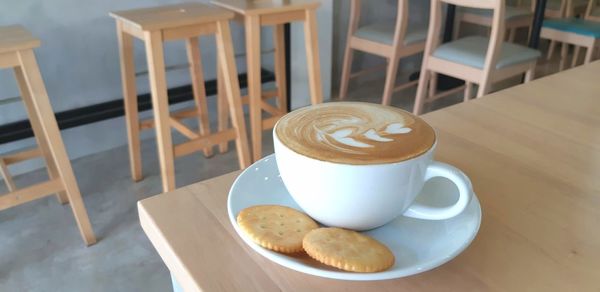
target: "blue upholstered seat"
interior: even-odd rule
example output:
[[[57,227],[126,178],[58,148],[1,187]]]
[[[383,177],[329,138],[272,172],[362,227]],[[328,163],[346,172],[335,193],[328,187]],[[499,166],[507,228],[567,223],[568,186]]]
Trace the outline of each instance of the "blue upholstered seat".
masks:
[[[477,36],[471,36],[441,45],[434,51],[433,56],[442,59],[481,69],[483,69],[486,55],[489,43],[489,38]],[[500,54],[496,65],[496,69],[501,69],[510,66],[533,61],[541,56],[540,52],[521,45],[506,42],[502,45]]]
[[[395,30],[395,23],[391,22],[382,22],[368,25],[358,28],[354,35],[354,36],[375,42],[382,43],[389,45],[393,45],[393,38]],[[420,42],[425,42],[427,35],[427,29],[425,28],[408,27],[404,40],[404,45],[408,45]]]
[[[516,7],[507,5],[505,12],[505,20],[513,20],[522,17],[532,17],[533,13],[528,9],[524,7]],[[464,7],[461,8],[461,12],[474,14],[483,16],[491,18],[493,15],[493,10],[489,9],[481,9]]]
[[[596,22],[573,18],[569,19],[544,20],[543,27],[560,31],[568,32],[576,34],[581,35],[587,36],[595,38],[600,38],[600,23]]]

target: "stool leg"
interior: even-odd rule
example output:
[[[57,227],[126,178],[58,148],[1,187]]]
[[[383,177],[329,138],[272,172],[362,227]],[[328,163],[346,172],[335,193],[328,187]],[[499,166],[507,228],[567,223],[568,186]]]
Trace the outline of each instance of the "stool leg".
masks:
[[[229,25],[228,21],[217,21],[217,46],[219,63],[222,69],[221,72],[224,78],[224,86],[226,90],[232,122],[237,132],[236,145],[239,163],[241,169],[248,167],[251,163],[248,146],[247,135],[240,95],[240,91],[236,66],[234,60],[234,54]]]
[[[227,99],[227,95],[224,83],[224,78],[221,67],[220,62],[217,57],[217,98],[218,120],[218,130],[221,131],[227,130],[229,127],[229,114],[227,106],[228,104]],[[219,149],[220,153],[224,153],[228,151],[228,142],[224,142],[219,145]]]
[[[18,54],[21,68],[31,96],[30,100],[34,111],[39,119],[43,134],[42,139],[46,140],[49,149],[69,199],[72,210],[82,236],[87,245],[95,244],[96,240],[76,180],[58,128],[42,78],[34,55],[32,50],[18,51]]]
[[[6,185],[9,192],[15,191],[16,190],[16,186],[10,174],[6,164],[5,164],[4,160],[0,158],[0,174],[2,177]]]
[[[305,40],[308,74],[309,83],[311,95],[311,100],[312,104],[318,104],[323,102],[323,97],[321,79],[320,63],[318,42],[317,19],[315,9],[307,9],[305,12],[305,19],[304,24]]]
[[[259,160],[262,156],[262,108],[261,85],[261,66],[260,25],[258,16],[247,16],[245,25],[246,33],[247,66],[248,82],[249,109],[250,113],[251,132],[253,155],[253,161]],[[226,78],[231,78],[224,71]]]
[[[285,50],[284,27],[283,23],[278,25],[275,25],[274,30],[275,63],[275,75],[277,86],[278,93],[278,97],[277,102],[279,110],[283,113],[287,112],[287,98],[286,75],[286,57]]]
[[[37,115],[34,110],[34,106],[31,101],[32,99],[25,79],[21,68],[17,67],[14,68],[15,78],[24,103],[34,135],[36,142],[45,161],[49,179],[56,179],[60,178],[46,140],[43,138],[44,136],[43,130]],[[68,197],[65,191],[57,192],[57,198],[60,204],[64,204],[68,203]]]
[[[140,130],[138,112],[138,102],[135,75],[134,50],[133,41],[133,37],[122,30],[122,23],[117,21],[117,33],[120,58],[120,64],[122,87],[124,102],[125,116],[128,138],[128,146],[132,179],[136,182],[142,180],[142,164],[140,146]]]
[[[198,121],[200,133],[202,135],[207,135],[211,133],[210,128],[208,112],[208,107],[206,99],[206,95],[205,82],[203,74],[203,68],[199,46],[199,40],[197,36],[186,40],[186,48],[188,60],[190,67],[190,72],[195,103],[198,114]],[[213,156],[212,147],[208,147],[203,150],[205,156]]]
[[[170,129],[170,121],[169,107],[166,83],[164,59],[162,35],[160,31],[153,31],[144,33],[148,67],[149,71],[151,93],[156,134],[161,173],[162,183],[164,192],[168,192],[175,189],[174,163],[174,154],[171,134]]]

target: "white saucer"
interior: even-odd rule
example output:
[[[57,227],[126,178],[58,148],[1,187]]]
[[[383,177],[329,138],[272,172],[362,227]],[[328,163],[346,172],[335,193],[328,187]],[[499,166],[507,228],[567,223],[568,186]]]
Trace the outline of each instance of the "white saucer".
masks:
[[[447,262],[459,254],[471,243],[478,231],[481,220],[481,210],[479,202],[475,194],[464,212],[456,217],[447,220],[433,221],[414,219],[401,216],[380,228],[364,232],[382,242],[392,250],[396,258],[395,266],[385,271],[376,273],[359,273],[347,272],[325,266],[311,259],[306,255],[285,255],[262,248],[246,237],[237,224],[236,216],[242,209],[255,205],[269,204],[284,205],[301,210],[287,191],[279,175],[274,155],[270,155],[257,162],[243,172],[234,183],[230,191],[228,201],[228,209],[230,220],[236,231],[246,243],[258,253],[279,264],[297,271],[313,275],[335,279],[363,281],[393,279],[420,273],[437,267]],[[442,206],[450,205],[458,196],[456,187],[449,181],[444,179],[433,179],[428,182],[418,200],[429,205]]]

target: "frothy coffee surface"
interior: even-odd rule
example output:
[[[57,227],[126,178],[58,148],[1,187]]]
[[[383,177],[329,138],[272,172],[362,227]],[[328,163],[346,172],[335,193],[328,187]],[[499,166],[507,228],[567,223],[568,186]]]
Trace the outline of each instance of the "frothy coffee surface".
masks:
[[[347,164],[378,164],[404,161],[420,155],[429,150],[435,142],[435,131],[420,118],[400,109],[371,103],[351,102],[333,102],[303,108],[292,112],[281,118],[276,127],[275,132],[280,141],[290,149],[300,154],[319,160]]]

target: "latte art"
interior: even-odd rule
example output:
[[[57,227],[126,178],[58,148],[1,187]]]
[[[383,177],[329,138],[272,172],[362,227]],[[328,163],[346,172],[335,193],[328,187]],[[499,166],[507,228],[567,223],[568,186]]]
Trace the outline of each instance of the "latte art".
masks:
[[[432,128],[419,118],[399,109],[375,104],[352,102],[336,102],[307,107],[297,110],[285,116],[278,122],[275,132],[280,141],[285,145],[296,152],[316,159],[334,162],[357,164],[387,163],[401,161],[417,156],[431,148],[436,138]]]

